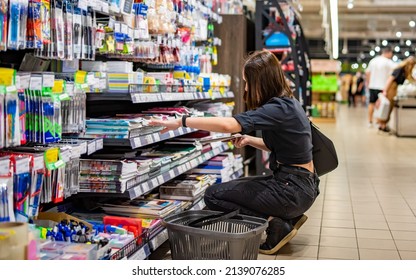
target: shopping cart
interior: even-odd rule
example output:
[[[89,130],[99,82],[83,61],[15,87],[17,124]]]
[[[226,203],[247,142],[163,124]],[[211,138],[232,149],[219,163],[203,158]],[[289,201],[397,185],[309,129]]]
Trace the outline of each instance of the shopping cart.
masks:
[[[267,220],[260,218],[242,215],[238,215],[238,211],[231,212],[226,214],[219,212],[204,210],[191,210],[176,214],[166,217],[161,223],[167,228],[171,250],[172,259],[181,260],[218,260],[223,259],[252,260],[257,258],[262,234],[268,226]]]

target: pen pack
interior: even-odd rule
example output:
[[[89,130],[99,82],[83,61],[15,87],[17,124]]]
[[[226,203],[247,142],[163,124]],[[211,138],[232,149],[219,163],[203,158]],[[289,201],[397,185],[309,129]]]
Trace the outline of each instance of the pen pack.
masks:
[[[20,155],[12,155],[10,158],[12,163],[13,177],[13,188],[14,204],[14,208],[15,220],[18,222],[28,222],[29,216],[29,197],[31,180],[30,171],[30,158],[26,156]]]
[[[7,49],[7,43],[8,23],[8,0],[0,0],[0,51],[6,51]]]
[[[1,130],[0,137],[0,149],[4,147],[5,145],[5,87],[1,86],[0,87],[0,132]]]
[[[5,123],[6,121],[5,130],[5,147],[11,147],[15,146],[20,145],[20,136],[19,113],[19,107],[18,105],[19,101],[16,89],[13,85],[6,88],[5,105]]]
[[[43,49],[42,33],[42,29],[41,8],[41,0],[29,0],[29,4],[27,24],[27,29],[26,44],[27,48]]]

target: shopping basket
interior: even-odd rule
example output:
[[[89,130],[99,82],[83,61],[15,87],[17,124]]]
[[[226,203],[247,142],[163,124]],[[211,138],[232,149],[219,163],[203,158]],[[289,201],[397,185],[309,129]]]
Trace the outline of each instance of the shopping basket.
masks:
[[[161,223],[167,228],[171,250],[172,259],[181,260],[218,260],[223,259],[252,260],[257,259],[260,242],[262,234],[268,226],[267,220],[260,218],[242,215],[238,215],[238,211],[225,214],[220,212],[205,210],[190,210],[178,214],[174,214],[165,218]]]

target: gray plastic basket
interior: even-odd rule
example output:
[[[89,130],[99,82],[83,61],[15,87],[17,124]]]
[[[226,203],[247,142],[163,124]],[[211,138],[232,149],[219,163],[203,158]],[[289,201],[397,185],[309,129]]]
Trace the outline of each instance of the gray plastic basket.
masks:
[[[206,224],[199,228],[189,226],[190,222],[209,216],[221,214],[221,212],[210,211],[206,210],[190,210],[181,213],[172,215],[165,218],[162,223],[168,230],[172,259],[177,260],[226,260],[230,259],[241,260],[253,260],[257,259],[260,242],[262,234],[268,226],[267,220],[260,218],[242,215],[238,215],[233,218],[228,218],[224,220]]]

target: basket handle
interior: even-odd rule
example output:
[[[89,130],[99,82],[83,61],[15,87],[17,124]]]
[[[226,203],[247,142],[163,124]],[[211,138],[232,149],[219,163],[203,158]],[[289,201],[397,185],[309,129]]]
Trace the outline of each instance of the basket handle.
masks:
[[[213,224],[214,223],[226,220],[232,218],[241,219],[241,217],[236,217],[239,213],[239,209],[225,213],[215,214],[200,218],[197,219],[189,223],[188,226],[193,227],[201,227]]]

